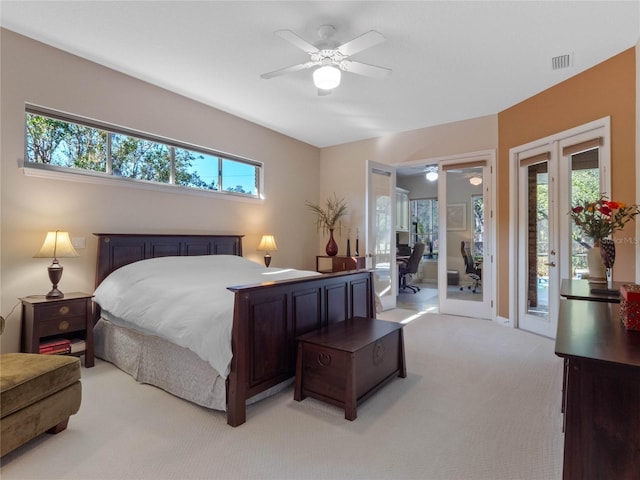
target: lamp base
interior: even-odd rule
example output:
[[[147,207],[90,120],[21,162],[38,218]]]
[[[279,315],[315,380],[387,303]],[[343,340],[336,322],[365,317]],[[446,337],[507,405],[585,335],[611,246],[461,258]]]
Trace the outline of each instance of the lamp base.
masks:
[[[59,263],[57,259],[54,259],[53,263],[48,268],[49,279],[52,284],[52,288],[50,292],[44,298],[50,299],[59,298],[63,298],[64,294],[57,288],[63,272],[63,267]]]
[[[46,294],[45,298],[50,299],[64,298],[64,294],[54,286],[51,291]]]
[[[271,258],[273,258],[268,254],[267,253],[264,257],[265,266],[268,268],[271,262]]]

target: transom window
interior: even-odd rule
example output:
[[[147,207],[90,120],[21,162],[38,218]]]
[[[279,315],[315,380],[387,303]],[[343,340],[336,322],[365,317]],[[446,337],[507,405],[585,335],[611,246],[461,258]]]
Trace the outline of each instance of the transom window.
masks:
[[[89,175],[103,175],[139,181],[171,185],[208,191],[230,193],[259,198],[261,190],[261,163],[221,154],[217,152],[193,147],[139,133],[115,128],[28,107],[25,114],[26,144],[25,166],[63,171],[68,170]]]

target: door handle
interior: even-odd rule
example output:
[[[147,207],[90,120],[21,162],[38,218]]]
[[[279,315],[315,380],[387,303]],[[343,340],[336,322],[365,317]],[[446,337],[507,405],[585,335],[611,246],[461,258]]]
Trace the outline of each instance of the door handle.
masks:
[[[555,267],[556,265],[556,263],[554,262],[548,262],[550,263],[545,263],[544,265],[552,267]]]

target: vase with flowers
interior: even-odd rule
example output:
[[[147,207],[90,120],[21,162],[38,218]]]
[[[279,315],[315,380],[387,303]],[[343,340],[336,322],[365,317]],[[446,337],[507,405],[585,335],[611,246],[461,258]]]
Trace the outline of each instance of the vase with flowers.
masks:
[[[626,205],[621,202],[608,200],[602,193],[597,200],[581,202],[572,208],[569,214],[581,233],[593,242],[587,254],[587,259],[589,271],[589,283],[607,283],[607,272],[611,272],[615,258],[615,243],[610,237],[615,232],[623,229],[626,224],[634,219],[640,212],[638,205]],[[577,239],[584,244],[582,239]]]
[[[326,202],[326,208],[319,204],[314,204],[307,201],[307,206],[316,216],[316,224],[318,231],[321,230],[325,233],[328,231],[330,235],[329,241],[326,246],[325,251],[328,256],[335,256],[338,252],[338,246],[334,238],[333,233],[336,226],[340,226],[340,219],[347,214],[347,206],[344,199],[338,199],[334,192],[333,199],[329,198]]]

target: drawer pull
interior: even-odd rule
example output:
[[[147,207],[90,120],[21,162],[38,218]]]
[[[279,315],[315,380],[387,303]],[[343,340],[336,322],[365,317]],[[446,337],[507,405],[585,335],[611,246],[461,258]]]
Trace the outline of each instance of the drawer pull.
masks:
[[[65,320],[64,320],[60,322],[58,328],[60,331],[64,331],[68,329],[69,327],[69,322]]]
[[[331,363],[331,355],[330,355],[326,353],[319,353],[317,357],[317,360],[320,366],[326,367],[330,365]]]
[[[373,364],[376,366],[382,363],[384,358],[385,351],[385,347],[383,343],[381,341],[377,341],[374,345],[373,350]]]
[[[58,311],[59,311],[59,314],[64,315],[68,314],[69,312],[69,307],[67,306],[61,306]]]

